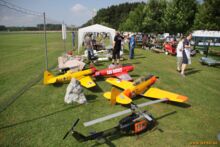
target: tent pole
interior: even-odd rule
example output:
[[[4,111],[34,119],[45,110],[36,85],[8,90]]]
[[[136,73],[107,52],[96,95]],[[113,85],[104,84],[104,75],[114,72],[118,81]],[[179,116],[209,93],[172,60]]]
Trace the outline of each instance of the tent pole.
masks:
[[[46,29],[46,21],[45,12],[43,13],[44,21],[44,34],[45,48],[45,58],[46,70],[48,70],[48,59],[47,46],[47,42]]]

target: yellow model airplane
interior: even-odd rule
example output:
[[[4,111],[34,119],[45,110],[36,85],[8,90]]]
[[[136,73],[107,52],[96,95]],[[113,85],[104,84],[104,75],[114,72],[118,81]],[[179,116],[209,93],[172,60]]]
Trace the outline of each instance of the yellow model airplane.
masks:
[[[179,102],[181,103],[187,101],[188,97],[177,94],[159,89],[157,88],[151,88],[151,84],[152,85],[156,82],[157,78],[156,76],[152,75],[147,75],[149,76],[142,77],[133,82],[125,81],[126,80],[121,80],[114,78],[108,78],[106,81],[111,84],[122,89],[124,89],[125,90],[121,92],[119,89],[113,87],[111,91],[112,92],[106,92],[104,93],[104,97],[110,100],[112,104],[115,104],[116,102],[122,104],[128,104],[132,102],[132,98],[136,96],[137,95],[141,95],[147,97],[158,99],[162,99],[166,98],[170,101]]]
[[[77,72],[72,72],[71,70],[67,71],[68,72],[62,75],[56,76],[56,77],[51,74],[50,72],[46,71],[44,73],[44,83],[45,85],[49,84],[58,83],[64,83],[68,82],[73,78],[77,79],[78,80],[79,80],[81,85],[87,88],[90,88],[96,86],[95,82],[94,82],[90,76],[86,76],[94,73],[96,69],[94,68],[90,68],[92,69],[89,69]]]

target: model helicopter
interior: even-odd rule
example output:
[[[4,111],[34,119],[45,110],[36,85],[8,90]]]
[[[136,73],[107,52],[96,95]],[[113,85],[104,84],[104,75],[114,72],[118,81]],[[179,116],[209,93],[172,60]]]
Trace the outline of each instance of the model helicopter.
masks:
[[[45,85],[49,84],[60,83],[64,83],[69,82],[72,78],[76,78],[75,79],[79,80],[81,85],[87,88],[90,88],[96,86],[95,82],[94,82],[90,76],[87,75],[93,74],[96,70],[96,68],[92,68],[90,69],[84,70],[82,71],[74,72],[70,70],[65,73],[65,74],[57,76],[53,76],[50,72],[46,71],[44,73],[44,83]]]
[[[107,76],[114,76],[118,78],[119,79],[128,81],[132,81],[132,79],[128,73],[129,71],[133,71],[134,67],[131,65],[126,65],[128,66],[124,66],[112,68],[103,69],[95,72],[93,75],[94,77]]]
[[[114,78],[108,78],[106,81],[111,84],[122,89],[124,89],[125,90],[121,92],[120,90],[114,87],[112,89],[110,92],[106,92],[104,93],[104,97],[110,100],[112,104],[115,104],[116,102],[122,104],[128,104],[132,102],[132,98],[137,97],[135,96],[139,95],[152,98],[159,99],[167,98],[170,101],[179,102],[181,103],[187,101],[188,97],[174,93],[163,90],[156,88],[152,88],[151,86],[156,82],[157,78],[156,76],[152,75],[148,75],[140,78],[133,82],[132,82],[121,80]]]
[[[76,120],[73,124],[71,128],[65,135],[63,138],[64,139],[69,135],[67,134],[72,133],[72,135],[76,140],[80,142],[84,142],[89,140],[93,140],[108,139],[106,138],[116,134],[121,135],[133,135],[145,132],[145,131],[150,130],[156,126],[157,122],[155,118],[151,115],[145,111],[140,111],[138,108],[153,104],[159,103],[162,102],[169,100],[165,98],[164,99],[152,101],[144,103],[137,105],[131,104],[131,109],[129,109],[100,118],[93,120],[89,122],[85,122],[83,126],[89,126],[120,116],[128,113],[132,113],[120,120],[118,125],[112,128],[102,131],[89,134],[91,135],[86,136],[82,134],[77,131],[75,131],[75,127],[79,121],[79,119]]]

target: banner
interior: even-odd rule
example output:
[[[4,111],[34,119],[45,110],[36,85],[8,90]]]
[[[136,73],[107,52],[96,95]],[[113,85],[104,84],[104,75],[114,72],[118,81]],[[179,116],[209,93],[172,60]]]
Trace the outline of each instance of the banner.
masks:
[[[66,26],[63,22],[62,27],[62,39],[65,40],[66,40]]]

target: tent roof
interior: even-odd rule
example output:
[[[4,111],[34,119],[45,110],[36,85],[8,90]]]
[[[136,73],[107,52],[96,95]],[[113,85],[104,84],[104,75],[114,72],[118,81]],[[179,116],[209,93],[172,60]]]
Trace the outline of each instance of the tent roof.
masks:
[[[110,28],[99,24],[96,24],[82,28],[79,29],[79,31],[86,32],[104,32],[115,31],[115,29]]]
[[[197,37],[209,37],[220,38],[220,31],[213,31],[201,30],[197,30],[193,32],[192,35],[192,36]]]

